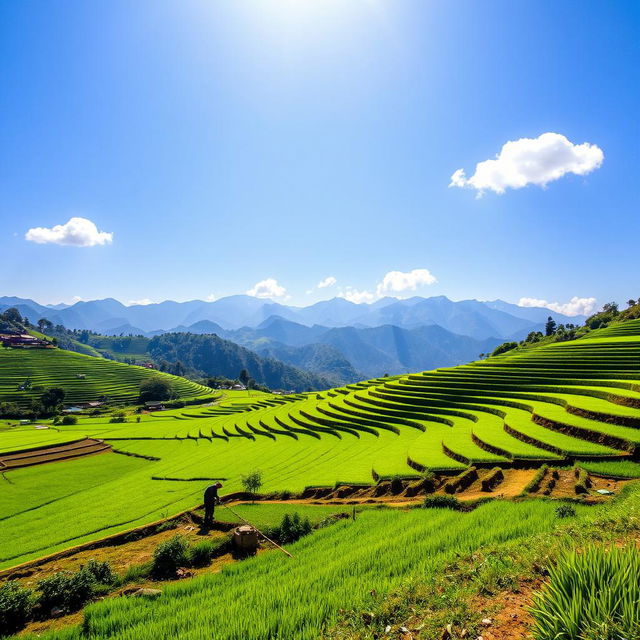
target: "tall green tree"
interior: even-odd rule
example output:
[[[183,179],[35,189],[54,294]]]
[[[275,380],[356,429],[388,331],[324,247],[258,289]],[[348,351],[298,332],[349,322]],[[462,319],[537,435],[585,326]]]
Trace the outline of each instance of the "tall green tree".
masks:
[[[545,325],[545,336],[549,336],[553,335],[556,331],[557,326],[556,323],[551,316],[549,316]]]

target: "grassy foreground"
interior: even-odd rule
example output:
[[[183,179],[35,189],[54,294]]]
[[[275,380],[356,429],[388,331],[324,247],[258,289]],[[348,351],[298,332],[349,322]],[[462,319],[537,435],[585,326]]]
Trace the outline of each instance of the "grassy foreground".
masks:
[[[293,560],[272,552],[228,567],[218,574],[205,576],[167,587],[159,598],[150,601],[133,598],[111,598],[87,608],[83,626],[47,635],[50,640],[176,638],[230,640],[316,639],[324,635],[331,638],[372,638],[384,633],[386,626],[423,616],[423,631],[416,637],[429,638],[447,622],[459,629],[476,630],[482,612],[471,607],[472,599],[480,593],[491,594],[515,584],[517,578],[525,572],[543,574],[563,550],[581,546],[586,540],[612,541],[640,530],[640,489],[634,485],[613,502],[593,508],[578,506],[576,515],[565,520],[556,516],[556,504],[549,501],[502,502],[496,500],[466,514],[446,510],[416,509],[406,512],[387,510],[367,510],[355,521],[342,521],[290,545]]]

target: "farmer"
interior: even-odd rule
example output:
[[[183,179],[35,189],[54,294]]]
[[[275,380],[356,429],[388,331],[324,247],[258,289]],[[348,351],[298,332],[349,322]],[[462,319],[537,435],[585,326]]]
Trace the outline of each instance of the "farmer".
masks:
[[[207,487],[204,493],[204,505],[205,509],[204,524],[206,526],[211,526],[213,522],[215,504],[219,504],[218,490],[223,487],[220,482],[216,482],[216,483]]]

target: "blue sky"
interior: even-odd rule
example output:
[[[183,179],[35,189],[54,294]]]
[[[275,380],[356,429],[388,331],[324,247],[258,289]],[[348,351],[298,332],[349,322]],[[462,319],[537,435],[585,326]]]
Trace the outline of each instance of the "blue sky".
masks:
[[[637,174],[640,161],[640,3],[626,2],[331,0],[34,1],[0,3],[0,212],[1,292],[47,303],[114,296],[122,301],[207,298],[247,292],[275,292],[291,304],[306,304],[341,293],[364,301],[386,293],[510,300],[529,298],[564,304],[573,297],[622,300],[638,296],[640,203]],[[570,172],[556,180],[503,191],[450,187],[452,173],[462,168],[470,179],[477,163],[495,158],[505,143],[549,132],[560,134],[573,144],[591,143],[604,153],[604,160],[581,175]],[[106,235],[94,247],[60,246],[58,232],[27,231],[64,225],[72,217],[89,219]],[[329,276],[336,284],[316,287]]]

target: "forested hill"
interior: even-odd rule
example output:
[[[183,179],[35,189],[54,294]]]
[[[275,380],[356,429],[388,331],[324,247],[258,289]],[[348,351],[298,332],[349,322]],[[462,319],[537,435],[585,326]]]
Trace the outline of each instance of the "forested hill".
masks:
[[[269,357],[262,357],[247,349],[213,334],[200,335],[187,333],[169,333],[151,338],[148,347],[148,352],[157,361],[166,360],[170,362],[180,361],[183,365],[204,375],[223,376],[234,379],[242,369],[247,369],[250,375],[257,383],[265,385],[272,389],[280,389],[300,391],[330,388],[332,384],[327,378],[306,372]]]

